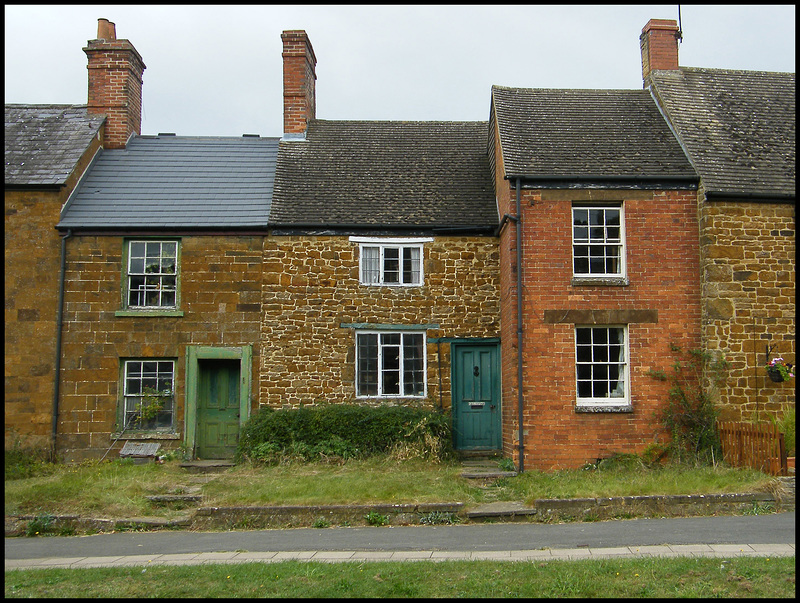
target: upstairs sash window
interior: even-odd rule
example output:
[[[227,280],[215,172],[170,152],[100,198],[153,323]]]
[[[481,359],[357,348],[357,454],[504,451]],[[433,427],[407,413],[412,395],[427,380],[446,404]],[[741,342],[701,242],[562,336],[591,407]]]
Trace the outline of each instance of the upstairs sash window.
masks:
[[[574,205],[572,210],[573,222],[573,272],[576,277],[615,277],[624,276],[625,272],[624,234],[622,206],[584,206]]]
[[[177,296],[178,243],[174,241],[128,241],[126,299],[128,308],[176,308]]]

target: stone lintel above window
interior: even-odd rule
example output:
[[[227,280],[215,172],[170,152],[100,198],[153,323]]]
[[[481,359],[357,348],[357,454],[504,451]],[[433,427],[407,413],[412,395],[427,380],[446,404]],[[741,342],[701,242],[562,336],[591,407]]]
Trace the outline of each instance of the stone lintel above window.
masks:
[[[563,309],[561,310],[544,310],[543,323],[549,324],[606,325],[640,323],[658,323],[658,310],[575,310]]]

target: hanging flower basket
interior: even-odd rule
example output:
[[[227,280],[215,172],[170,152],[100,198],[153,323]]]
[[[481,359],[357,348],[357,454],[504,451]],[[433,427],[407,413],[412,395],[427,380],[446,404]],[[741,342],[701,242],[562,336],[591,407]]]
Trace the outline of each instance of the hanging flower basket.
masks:
[[[789,380],[789,379],[794,377],[793,365],[785,362],[783,358],[778,357],[771,359],[766,367],[768,375],[772,381],[778,383]]]
[[[767,373],[771,381],[778,383],[783,382],[784,378],[781,372],[777,368],[771,367],[767,367]]]

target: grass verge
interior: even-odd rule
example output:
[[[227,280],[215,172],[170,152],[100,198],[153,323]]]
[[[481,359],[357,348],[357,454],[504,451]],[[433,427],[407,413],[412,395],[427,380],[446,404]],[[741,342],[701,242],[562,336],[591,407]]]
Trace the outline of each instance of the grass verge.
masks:
[[[386,455],[340,463],[292,463],[273,466],[241,464],[203,484],[180,468],[177,462],[137,465],[124,461],[91,462],[80,465],[57,465],[47,475],[5,481],[5,515],[76,514],[83,517],[118,518],[145,516],[172,518],[180,511],[151,503],[144,497],[151,495],[184,493],[191,487],[201,487],[205,505],[217,506],[459,502],[469,505],[486,501],[486,491],[460,477],[462,467],[456,463],[430,463],[418,459],[398,460]],[[701,494],[768,491],[775,479],[759,472],[721,467],[694,467],[675,465],[651,468],[639,463],[613,463],[579,470],[544,473],[531,471],[514,478],[502,480],[492,494],[493,499],[531,502],[537,498],[577,498],[651,494]]]
[[[84,597],[88,591],[97,598],[182,597],[269,598],[320,597],[420,598],[603,597],[671,598],[676,597],[758,597],[795,598],[795,558],[734,557],[716,558],[679,557],[669,558],[614,559],[534,562],[489,562],[481,561],[322,563],[289,561],[269,564],[252,563],[231,565],[162,566],[115,568],[31,570],[15,570],[5,573],[5,594],[7,598],[44,597]]]

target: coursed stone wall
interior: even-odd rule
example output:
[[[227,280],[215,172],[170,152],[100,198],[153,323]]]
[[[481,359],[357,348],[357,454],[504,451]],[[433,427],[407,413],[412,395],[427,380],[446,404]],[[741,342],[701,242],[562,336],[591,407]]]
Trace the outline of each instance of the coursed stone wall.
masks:
[[[261,377],[258,400],[261,404],[277,408],[324,402],[355,402],[355,325],[439,325],[426,330],[427,339],[499,337],[499,275],[497,241],[494,237],[435,237],[434,241],[424,243],[424,284],[418,287],[368,286],[359,283],[359,245],[347,236],[272,236],[265,240],[264,258],[263,317],[261,328]],[[432,406],[450,407],[450,379],[449,342],[427,343],[427,399],[414,401]]]
[[[771,357],[781,356],[793,365],[796,361],[796,305],[795,206],[791,203],[704,201],[699,202],[703,287],[703,341],[706,349],[724,356],[731,365],[726,385],[719,392],[719,405],[722,418],[726,420],[750,420],[779,415],[795,405],[795,380],[775,384],[768,378],[765,370],[767,346],[772,349]]]

